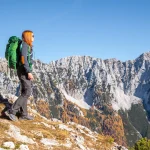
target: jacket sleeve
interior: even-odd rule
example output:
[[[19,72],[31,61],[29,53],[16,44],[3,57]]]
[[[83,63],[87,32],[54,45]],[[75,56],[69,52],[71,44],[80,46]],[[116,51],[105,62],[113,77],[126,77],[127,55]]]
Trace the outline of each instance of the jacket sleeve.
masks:
[[[23,65],[25,69],[26,73],[30,73],[31,72],[30,69],[29,64],[27,59],[28,51],[28,45],[27,44],[23,42],[22,45],[21,58],[21,62]]]

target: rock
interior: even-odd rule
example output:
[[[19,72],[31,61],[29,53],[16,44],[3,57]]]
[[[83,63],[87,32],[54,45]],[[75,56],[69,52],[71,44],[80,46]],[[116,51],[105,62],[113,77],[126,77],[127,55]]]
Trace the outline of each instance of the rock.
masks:
[[[46,146],[56,146],[60,144],[56,141],[57,140],[52,139],[43,138],[39,141]]]
[[[62,121],[57,119],[58,118],[52,118],[52,121],[55,122],[62,123]]]
[[[79,144],[84,144],[84,138],[81,136],[77,136],[76,139],[76,143]]]
[[[77,143],[77,144],[80,149],[81,150],[88,150],[81,144]]]
[[[68,148],[71,148],[72,144],[72,142],[71,144],[69,137],[68,139],[67,137],[66,142],[65,144],[60,144]]]
[[[18,150],[29,150],[29,149],[27,145],[21,144]]]
[[[44,126],[52,129],[55,130],[55,127],[44,122],[41,122]]]
[[[3,145],[4,147],[14,149],[15,147],[14,143],[12,142],[7,142],[3,143]]]
[[[129,150],[123,146],[119,145],[116,143],[114,143],[114,146],[110,149],[113,150]]]
[[[76,132],[71,128],[70,128],[67,126],[63,124],[59,124],[58,127],[59,125],[59,129],[66,130],[70,132]]]
[[[10,127],[8,131],[6,131],[7,134],[15,139],[15,140],[20,141],[24,143],[35,144],[35,143],[32,139],[27,137],[28,136],[22,135],[21,136],[20,129],[19,128],[13,125],[10,125]]]

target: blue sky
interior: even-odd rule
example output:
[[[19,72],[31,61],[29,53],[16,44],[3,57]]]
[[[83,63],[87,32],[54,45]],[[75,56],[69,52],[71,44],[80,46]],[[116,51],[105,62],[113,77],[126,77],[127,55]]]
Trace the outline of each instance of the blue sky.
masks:
[[[39,59],[46,63],[70,56],[80,55],[81,56],[85,55],[103,59],[114,58],[124,61],[137,58],[142,53],[150,51],[150,0],[28,0],[24,1],[18,0],[0,0],[0,57],[4,57],[6,43],[9,37],[13,35],[21,37],[22,31],[29,29],[33,31],[35,36],[34,47],[35,55],[35,59]]]

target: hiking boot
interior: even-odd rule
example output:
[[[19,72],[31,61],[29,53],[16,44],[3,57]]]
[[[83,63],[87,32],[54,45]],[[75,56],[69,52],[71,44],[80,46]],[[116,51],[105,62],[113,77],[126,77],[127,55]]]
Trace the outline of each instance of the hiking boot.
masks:
[[[32,116],[28,115],[26,116],[21,116],[20,115],[19,120],[33,120],[35,118]]]
[[[13,121],[17,121],[17,117],[16,116],[12,114],[7,111],[5,111],[5,114],[8,118],[9,116],[9,119]]]

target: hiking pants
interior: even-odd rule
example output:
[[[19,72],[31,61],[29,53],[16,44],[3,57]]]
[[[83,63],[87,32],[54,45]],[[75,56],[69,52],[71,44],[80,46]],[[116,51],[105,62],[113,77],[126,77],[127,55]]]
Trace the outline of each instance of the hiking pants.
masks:
[[[31,80],[28,79],[28,75],[25,71],[23,67],[24,66],[20,66],[17,70],[17,74],[21,84],[21,94],[17,100],[15,101],[10,110],[10,113],[14,114],[15,116],[18,111],[20,112],[21,110],[21,114],[22,116],[26,116],[28,115],[27,108],[27,101],[28,99],[31,94]]]

